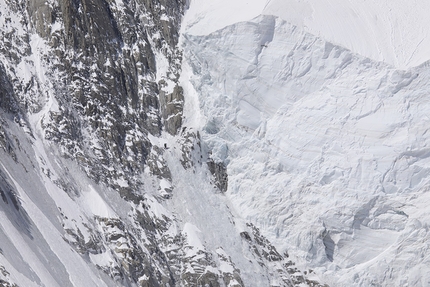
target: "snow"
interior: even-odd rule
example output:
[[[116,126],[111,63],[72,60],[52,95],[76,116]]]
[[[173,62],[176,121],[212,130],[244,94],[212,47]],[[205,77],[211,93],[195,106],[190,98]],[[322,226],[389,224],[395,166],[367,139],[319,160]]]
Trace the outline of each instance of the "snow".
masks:
[[[214,1],[202,0],[193,0],[183,22],[183,31],[192,35],[207,35],[215,31],[236,23],[250,20],[260,15],[274,15],[308,32],[326,40],[349,49],[354,52],[377,61],[382,61],[401,69],[417,66],[430,59],[430,53],[428,49],[430,45],[430,30],[423,27],[429,27],[430,20],[426,12],[430,10],[430,2],[423,0],[416,0],[412,1],[402,0],[391,1],[361,0],[348,1],[340,0],[260,0],[256,1],[242,0],[231,1],[221,0]]]
[[[225,273],[229,273],[233,274],[234,270],[234,268],[231,264],[231,263],[226,260],[229,256],[222,248],[218,248],[216,251],[219,256],[222,260],[220,260],[220,264],[219,269],[220,271]],[[231,284],[233,284],[232,282]]]
[[[162,80],[166,81],[165,82],[165,87],[163,87],[163,91],[167,93],[172,93],[174,89],[175,85],[175,84],[172,80],[168,78],[169,64],[168,60],[165,55],[164,55],[160,52],[156,52],[155,54],[156,66],[157,71],[156,72],[156,81],[159,82]]]
[[[194,1],[186,15],[182,43],[185,53],[184,78],[186,110],[200,109],[190,114],[185,112],[185,125],[203,129],[202,136],[213,157],[226,163],[229,177],[229,185],[226,197],[234,213],[259,227],[280,252],[287,250],[297,264],[315,270],[321,281],[333,286],[368,286],[373,283],[420,286],[418,276],[428,273],[428,257],[422,257],[424,246],[419,244],[417,238],[430,238],[416,220],[430,220],[428,212],[421,213],[416,201],[428,202],[428,137],[426,124],[430,119],[425,115],[430,106],[427,96],[429,74],[425,65],[405,71],[395,69],[417,65],[427,60],[428,54],[419,52],[419,45],[398,41],[399,33],[409,34],[416,26],[406,25],[392,33],[386,26],[374,26],[385,30],[375,32],[394,36],[391,40],[399,46],[379,42],[364,45],[367,31],[360,23],[376,15],[388,23],[410,21],[411,16],[398,19],[407,10],[422,24],[421,10],[417,7],[412,12],[409,5],[399,1],[373,3],[377,8],[368,9],[368,16],[354,18],[348,38],[340,26],[336,30],[328,28],[354,13],[364,13],[362,6],[371,1],[331,1],[335,13],[322,6],[326,1],[272,1],[265,6],[263,14],[279,14],[293,2],[297,4],[289,13],[295,13],[296,20],[285,15],[254,17],[257,5],[248,11],[244,5],[244,13],[247,17],[217,21],[216,2]],[[330,252],[325,245],[328,240],[322,235],[328,233],[335,245]],[[405,248],[405,238],[411,237],[415,250]],[[407,55],[408,49],[415,46],[417,52]],[[216,7],[210,12],[203,12],[210,7]],[[418,29],[425,36],[426,29]],[[215,24],[209,26],[210,18]],[[384,277],[389,271],[392,275]]]
[[[89,216],[95,215],[100,217],[111,218],[117,216],[107,203],[98,193],[93,186],[89,185],[87,190],[82,192],[82,195],[79,200],[80,202],[80,206],[86,207]]]
[[[112,257],[110,256],[108,252],[102,252],[104,253],[96,254],[89,254],[90,260],[95,264],[99,266],[108,266],[112,265],[113,261]]]
[[[192,80],[193,74],[191,69],[187,61],[183,61],[182,67],[182,71],[179,80],[179,82],[184,91],[184,94],[189,95],[187,99],[184,103],[184,115],[186,115],[184,119],[184,126],[194,127],[200,130],[203,126],[206,121],[206,117],[200,112],[200,107],[199,98],[197,92],[192,84]],[[183,36],[179,39],[183,42]]]
[[[41,110],[28,116],[32,139],[12,122],[4,125],[21,145],[17,150],[18,164],[0,149],[1,169],[16,192],[21,204],[19,212],[0,200],[0,265],[10,272],[10,280],[21,286],[116,286],[94,266],[109,267],[117,263],[110,251],[82,256],[71,247],[78,239],[84,244],[106,231],[98,225],[95,217],[132,218],[137,210],[155,220],[169,218],[167,230],[157,229],[156,236],[173,238],[181,233],[185,239],[185,270],[200,272],[196,259],[213,258],[213,265],[201,269],[205,272],[233,273],[238,269],[246,286],[264,286],[281,282],[273,274],[276,270],[260,266],[239,232],[248,230],[246,223],[254,223],[282,254],[286,250],[298,268],[315,270],[314,279],[333,286],[426,286],[430,284],[429,220],[430,182],[429,92],[430,86],[429,58],[429,2],[422,0],[405,1],[337,0],[215,0],[192,0],[183,22],[180,42],[185,54],[179,84],[185,89],[184,127],[189,131],[199,131],[203,140],[201,153],[227,165],[229,185],[227,192],[221,194],[208,179],[212,178],[204,162],[185,170],[178,160],[183,157],[181,139],[164,133],[159,137],[148,134],[151,143],[160,147],[167,146],[162,155],[171,172],[172,181],[143,175],[144,188],[135,192],[145,198],[145,204],[135,206],[124,201],[117,192],[92,182],[76,165],[61,157],[45,138],[41,125],[49,113],[59,111],[59,105],[54,96],[48,69],[43,60],[51,47],[35,34],[30,37],[31,54],[15,67],[16,76],[25,84],[35,76],[42,91],[39,103]],[[155,51],[157,71],[151,80],[166,81],[163,92],[172,92],[176,83],[167,77],[170,68],[166,56]],[[20,18],[6,9],[17,35],[25,35]],[[112,180],[121,187],[129,187],[126,178]],[[130,244],[124,236],[117,241],[120,249]],[[143,231],[137,243],[144,247],[148,239]],[[126,220],[127,232],[141,228]],[[60,187],[59,179],[72,187],[67,191]],[[124,232],[116,226],[108,230],[115,234]],[[167,190],[170,199],[161,199],[160,194]],[[97,139],[92,138],[93,148],[100,148]],[[102,118],[107,126],[116,119]],[[124,9],[123,1],[117,1],[117,9]],[[62,29],[57,23],[51,30]],[[157,161],[158,167],[163,168],[162,161]]]
[[[163,178],[163,179],[160,180],[160,185],[159,183],[160,190],[165,192],[172,189],[173,187],[171,183],[167,180]]]
[[[96,276],[87,264],[85,264],[83,258],[73,251],[67,243],[62,239],[62,235],[56,228],[56,227],[44,213],[47,210],[41,211],[27,193],[12,176],[7,170],[3,164],[0,165],[6,172],[16,188],[22,200],[23,206],[26,211],[33,222],[37,222],[37,228],[40,232],[42,238],[36,237],[36,230],[33,230],[37,241],[44,240],[47,244],[45,247],[43,241],[36,243],[26,243],[21,234],[11,225],[9,220],[1,220],[3,228],[5,228],[4,232],[10,236],[11,240],[24,259],[34,270],[41,281],[50,286],[65,286],[61,283],[68,278],[54,278],[52,271],[44,260],[41,260],[41,254],[54,254],[65,268],[72,286],[82,286],[90,282],[94,286],[107,286],[102,280]],[[46,250],[40,250],[36,253],[42,253],[36,255],[34,249],[32,248],[34,244],[39,245],[39,247],[50,248]]]
[[[162,218],[166,217],[167,218],[171,218],[172,216],[172,214],[161,204],[155,199],[150,197],[148,197],[148,201],[151,203],[149,211],[153,214],[155,218]],[[138,206],[140,207],[138,208],[141,212],[145,212],[145,211],[142,207]]]
[[[189,7],[182,22],[182,30],[194,35],[206,35],[217,30],[238,22],[249,20],[259,15],[264,8],[266,0],[262,1],[238,0],[233,1],[223,0],[212,1],[210,0],[192,0]]]
[[[184,251],[187,256],[194,259],[204,256],[204,252],[210,252],[211,248],[217,248],[221,246],[226,254],[228,254],[235,266],[241,270],[241,276],[246,286],[251,285],[264,286],[267,282],[266,275],[257,262],[251,260],[253,256],[252,252],[247,248],[242,248],[243,241],[237,230],[246,224],[232,209],[224,196],[216,192],[211,183],[207,180],[208,176],[208,170],[202,166],[198,168],[194,172],[190,170],[184,170],[183,166],[177,164],[177,160],[181,155],[179,147],[175,138],[165,138],[172,141],[168,143],[169,148],[165,155],[166,160],[171,170],[172,176],[172,180],[175,186],[174,192],[174,196],[166,202],[166,208],[181,219],[179,223],[182,227],[182,233],[186,239]],[[226,271],[231,270],[226,262],[220,260],[218,268],[222,268]],[[213,252],[214,258],[218,254]],[[192,268],[188,271],[192,272]]]
[[[51,275],[46,266],[40,261],[38,257],[33,251],[29,245],[25,240],[22,235],[13,225],[7,217],[6,217],[4,212],[0,212],[0,218],[1,226],[3,233],[7,235],[10,242],[12,242],[21,257],[25,258],[25,262],[30,262],[32,267],[39,278],[38,277],[39,282],[47,282],[44,284],[48,284],[51,286],[60,286]],[[37,286],[38,282],[32,282],[32,286]]]
[[[188,246],[192,247],[191,251],[201,250],[205,249],[200,239],[198,234],[202,232],[194,225],[190,223],[185,223],[183,230],[183,233],[186,238],[188,245]],[[192,255],[188,254],[187,257]]]

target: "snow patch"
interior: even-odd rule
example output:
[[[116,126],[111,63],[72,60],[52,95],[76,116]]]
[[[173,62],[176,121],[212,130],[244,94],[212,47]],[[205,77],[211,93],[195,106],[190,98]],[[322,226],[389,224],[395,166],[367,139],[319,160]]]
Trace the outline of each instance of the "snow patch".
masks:
[[[81,206],[85,206],[87,210],[89,216],[95,215],[100,217],[109,218],[116,217],[115,213],[106,202],[90,184],[87,190],[82,191],[81,196],[79,200]]]

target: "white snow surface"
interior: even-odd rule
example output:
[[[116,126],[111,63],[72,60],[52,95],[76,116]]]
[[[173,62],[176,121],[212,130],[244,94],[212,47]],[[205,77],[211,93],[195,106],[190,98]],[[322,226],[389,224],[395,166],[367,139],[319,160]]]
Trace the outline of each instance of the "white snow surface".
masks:
[[[233,1],[219,0],[192,0],[184,22],[184,29],[188,34],[199,35],[206,35],[232,24],[249,20],[259,15],[274,15],[308,32],[377,61],[383,61],[396,67],[404,69],[418,65],[430,59],[430,19],[427,14],[430,9],[430,2],[425,0],[299,0],[237,0]]]
[[[241,215],[245,221],[253,222],[281,253],[287,251],[302,267],[314,269],[323,282],[334,286],[428,286],[430,282],[429,227],[430,213],[425,206],[430,202],[429,181],[430,156],[428,126],[430,76],[428,63],[405,70],[396,69],[420,64],[428,59],[429,53],[406,39],[413,32],[423,36],[429,32],[420,25],[422,8],[429,4],[424,1],[271,1],[262,6],[257,1],[224,19],[217,14],[217,5],[225,5],[222,1],[192,1],[184,20],[182,44],[185,51],[182,84],[185,88],[186,109],[195,112],[185,114],[185,125],[203,129],[203,139],[211,150],[213,159],[224,161],[228,165],[229,185],[226,195],[233,213]],[[369,33],[376,41],[366,45]],[[345,35],[347,25],[351,25],[351,35]],[[351,20],[346,15],[358,15]],[[408,17],[400,17],[408,10]]]

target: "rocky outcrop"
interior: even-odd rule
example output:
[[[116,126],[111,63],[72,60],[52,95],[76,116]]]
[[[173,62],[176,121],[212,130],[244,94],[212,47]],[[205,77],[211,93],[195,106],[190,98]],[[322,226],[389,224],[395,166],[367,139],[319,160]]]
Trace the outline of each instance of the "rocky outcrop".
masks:
[[[8,113],[15,114],[18,112],[18,104],[14,94],[14,90],[9,78],[3,66],[1,64],[0,67],[0,108],[4,110],[4,111]]]
[[[15,145],[13,141],[10,137],[10,136],[4,128],[3,125],[7,125],[5,121],[1,121],[0,124],[0,147],[7,153],[16,161]]]
[[[136,283],[140,286],[170,286],[174,285],[174,280],[168,269],[166,259],[161,251],[154,253],[150,256],[138,244],[139,239],[129,232],[123,222],[117,219],[109,218],[100,218],[98,220],[104,239],[110,250],[113,250],[117,262],[109,266],[101,266],[99,267],[112,277],[124,282],[131,281]],[[158,266],[167,266],[160,270]],[[147,245],[148,248],[154,250],[150,245]]]
[[[18,212],[20,209],[20,203],[18,198],[14,189],[8,181],[2,171],[0,171],[0,194],[1,198],[5,204],[9,204],[12,205]]]
[[[0,265],[0,286],[5,287],[20,287],[16,284],[11,282],[10,275],[11,274],[7,271],[5,267]],[[1,255],[1,251],[0,249],[0,253]]]
[[[166,131],[175,136],[182,125],[183,108],[184,102],[183,89],[179,86],[175,86],[172,93],[167,94],[163,91],[161,91],[160,96],[163,118],[164,118],[165,126]]]
[[[227,169],[226,165],[222,162],[215,162],[214,160],[210,159],[207,163],[209,170],[214,178],[214,183],[217,188],[222,192],[226,192],[228,187],[228,178]]]
[[[59,145],[63,156],[76,160],[93,180],[105,183],[114,188],[121,189],[124,196],[133,197],[127,187],[117,184],[123,182],[133,190],[144,184],[135,177],[143,171],[153,148],[147,134],[159,136],[163,128],[174,135],[181,125],[183,102],[182,88],[176,84],[179,75],[181,55],[176,46],[178,41],[178,28],[185,4],[180,1],[165,1],[157,2],[136,0],[124,2],[97,0],[85,0],[73,1],[69,0],[60,2],[32,1],[27,7],[30,23],[49,48],[41,52],[42,64],[46,66],[50,85],[55,92],[55,96],[46,95],[58,103],[58,109],[51,109],[42,120],[45,138]],[[173,92],[167,93],[166,86],[174,84]],[[161,65],[157,58],[163,58],[167,65]]]
[[[309,278],[312,274],[313,270],[301,270],[296,267],[294,262],[288,259],[290,257],[286,251],[282,256],[275,248],[268,239],[261,234],[259,229],[255,225],[248,223],[247,225],[250,229],[251,232],[245,231],[241,232],[241,236],[249,245],[249,247],[253,252],[260,265],[263,266],[269,270],[271,278],[278,278],[278,284],[269,285],[273,287],[282,286],[300,286],[323,287],[329,287],[325,284],[322,284],[315,280]],[[274,273],[273,270],[277,270]]]
[[[192,129],[183,128],[181,134],[181,155],[180,162],[185,169],[195,168],[193,167],[197,164],[201,165],[203,161],[207,158],[206,152],[203,149],[199,131]]]

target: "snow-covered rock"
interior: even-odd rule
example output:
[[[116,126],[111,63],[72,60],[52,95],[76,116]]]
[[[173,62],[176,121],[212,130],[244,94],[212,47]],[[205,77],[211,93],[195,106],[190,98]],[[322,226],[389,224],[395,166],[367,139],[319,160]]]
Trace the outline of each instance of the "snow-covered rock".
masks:
[[[426,29],[413,29],[426,24],[424,0],[421,11],[402,1],[273,1],[79,0],[16,1],[0,0],[0,179],[0,286],[329,286],[429,286],[428,225],[428,157],[429,72]]]

